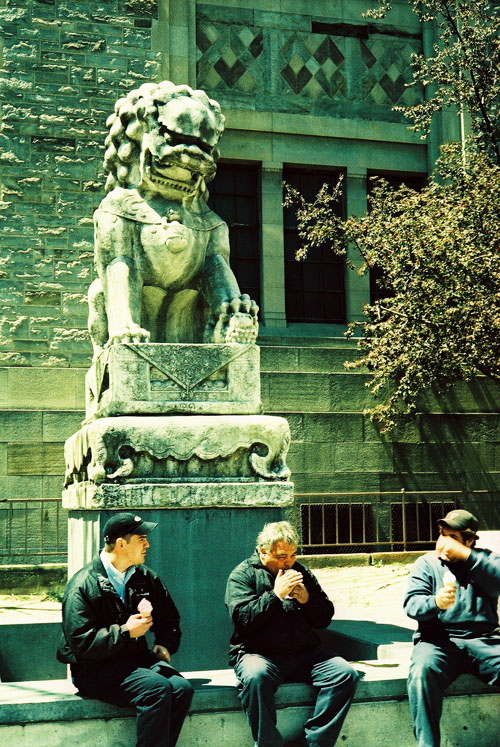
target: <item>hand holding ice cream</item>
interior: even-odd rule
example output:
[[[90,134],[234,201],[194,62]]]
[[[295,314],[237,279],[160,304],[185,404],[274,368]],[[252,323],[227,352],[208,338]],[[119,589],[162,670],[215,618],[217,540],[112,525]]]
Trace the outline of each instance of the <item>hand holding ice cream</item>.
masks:
[[[451,571],[447,570],[443,575],[443,586],[437,593],[435,596],[436,605],[443,610],[453,606],[456,600],[457,582],[456,578]]]

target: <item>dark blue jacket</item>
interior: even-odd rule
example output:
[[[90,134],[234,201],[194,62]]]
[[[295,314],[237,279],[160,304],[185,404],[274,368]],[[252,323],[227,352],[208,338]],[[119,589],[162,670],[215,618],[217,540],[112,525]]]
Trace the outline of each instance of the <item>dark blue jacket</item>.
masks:
[[[436,552],[429,553],[419,558],[412,568],[408,589],[403,603],[408,616],[418,621],[418,630],[414,637],[415,642],[422,640],[430,641],[446,639],[453,636],[467,638],[487,635],[498,628],[498,619],[497,606],[500,593],[500,555],[485,549],[474,549],[467,560],[454,562],[446,565],[438,558]],[[435,594],[443,585],[443,574],[449,568],[456,577],[458,586],[455,604],[445,610],[440,610],[435,603]]]
[[[324,628],[328,626],[334,614],[334,607],[312,573],[297,562],[293,564],[293,569],[303,574],[303,582],[309,593],[309,601],[303,605],[294,599],[280,599],[273,591],[275,577],[261,562],[257,550],[252,557],[242,562],[232,571],[227,582],[225,602],[234,627],[234,632],[231,638],[229,660],[229,664],[233,667],[241,653],[258,653],[269,656],[293,653],[317,646],[320,642],[319,637],[313,628]]]
[[[60,662],[70,663],[73,677],[87,676],[95,679],[118,669],[134,668],[141,660],[148,661],[150,656],[146,637],[131,638],[125,624],[130,616],[137,613],[137,605],[142,598],[148,599],[153,607],[153,625],[151,629],[155,636],[155,644],[164,645],[172,655],[178,650],[181,634],[179,623],[179,614],[173,601],[158,575],[144,565],[139,565],[126,583],[124,603],[108,578],[101,559],[97,556],[69,580],[64,595],[62,607],[63,629],[57,656]]]

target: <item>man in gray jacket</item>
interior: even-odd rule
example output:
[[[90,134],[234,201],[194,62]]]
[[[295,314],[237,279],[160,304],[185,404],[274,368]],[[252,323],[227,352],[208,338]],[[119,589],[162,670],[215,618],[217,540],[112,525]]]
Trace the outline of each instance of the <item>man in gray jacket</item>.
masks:
[[[486,549],[476,549],[478,520],[466,510],[455,509],[438,522],[440,535],[436,544],[436,550],[419,558],[412,568],[408,589],[404,603],[407,614],[418,621],[418,629],[414,637],[415,642],[408,681],[408,691],[415,736],[419,747],[438,747],[440,743],[440,722],[444,689],[462,673],[471,672],[488,684],[497,684],[500,680],[500,632],[498,628],[497,604],[500,593],[500,556]]]

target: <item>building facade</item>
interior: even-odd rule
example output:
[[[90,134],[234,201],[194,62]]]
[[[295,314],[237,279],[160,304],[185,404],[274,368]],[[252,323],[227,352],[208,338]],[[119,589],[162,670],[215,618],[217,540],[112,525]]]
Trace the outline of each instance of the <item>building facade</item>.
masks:
[[[393,108],[418,103],[427,93],[411,85],[411,55],[432,48],[432,28],[422,27],[406,0],[397,0],[388,18],[373,23],[362,15],[370,0],[227,0],[217,3],[195,0],[5,0],[1,4],[2,34],[0,257],[0,499],[50,499],[60,495],[63,466],[62,443],[78,426],[83,411],[83,377],[92,357],[87,327],[87,289],[94,275],[92,214],[104,195],[102,164],[106,121],[117,98],[146,81],[165,79],[203,89],[220,103],[226,119],[218,174],[211,188],[211,205],[230,225],[233,265],[242,289],[258,300],[260,306],[265,410],[286,413],[295,429],[290,461],[299,493],[434,491],[495,490],[500,434],[497,387],[484,380],[444,402],[429,398],[419,419],[388,439],[376,433],[362,412],[370,402],[364,386],[366,375],[343,372],[341,361],[355,352],[340,340],[348,322],[362,318],[362,305],[370,299],[370,278],[349,270],[324,247],[300,265],[295,259],[298,240],[293,213],[283,209],[283,180],[312,198],[324,182],[333,185],[343,174],[343,200],[338,209],[346,216],[365,213],[371,176],[383,175],[394,183],[424,184],[443,140],[458,138],[458,120],[452,116],[439,118],[427,143],[409,129],[403,114]],[[41,517],[51,526],[52,504]],[[357,254],[350,248],[349,257],[357,264]]]

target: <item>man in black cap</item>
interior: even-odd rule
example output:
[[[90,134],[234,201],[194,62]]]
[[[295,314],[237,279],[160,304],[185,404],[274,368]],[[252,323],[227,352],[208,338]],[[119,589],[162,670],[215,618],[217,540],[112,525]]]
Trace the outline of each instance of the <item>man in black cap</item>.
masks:
[[[440,722],[444,689],[462,673],[470,672],[489,684],[498,684],[500,680],[500,636],[497,607],[500,590],[500,556],[486,549],[476,549],[478,520],[466,510],[454,509],[438,522],[440,534],[436,544],[436,550],[419,558],[412,568],[408,589],[404,603],[407,614],[418,621],[418,629],[414,636],[414,646],[408,681],[408,691],[415,736],[419,747],[437,747],[440,743]]]
[[[191,684],[170,665],[170,658],[178,649],[181,635],[178,610],[159,576],[143,565],[149,545],[148,536],[158,524],[144,521],[135,513],[121,512],[113,515],[104,526],[105,547],[93,561],[75,574],[67,584],[63,600],[63,632],[58,651],[58,660],[70,664],[74,684],[82,694],[121,706],[132,704],[137,707],[137,745],[144,747],[174,747],[194,693]],[[155,636],[155,643],[151,651],[144,636],[150,628]]]

